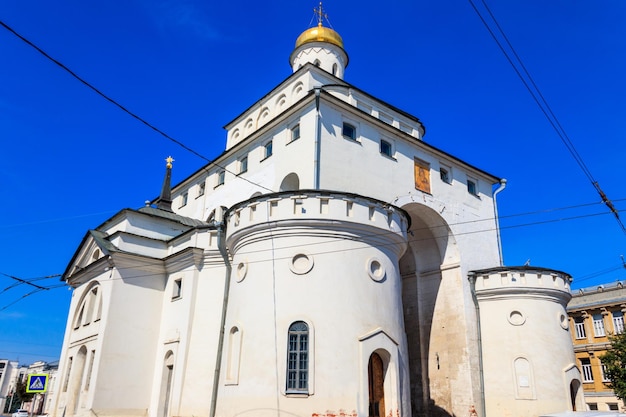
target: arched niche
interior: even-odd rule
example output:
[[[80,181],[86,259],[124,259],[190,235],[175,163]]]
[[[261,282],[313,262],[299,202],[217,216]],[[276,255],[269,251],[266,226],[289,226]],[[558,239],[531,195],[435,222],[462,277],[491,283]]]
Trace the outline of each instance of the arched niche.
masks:
[[[280,191],[292,191],[299,190],[300,188],[300,184],[298,175],[294,173],[289,173],[283,180],[280,185],[279,190]]]
[[[459,264],[460,260],[455,239],[446,221],[435,210],[421,203],[411,202],[401,207],[411,216],[411,227],[408,234],[408,247],[400,262],[400,271],[403,281],[403,306],[408,348],[410,361],[409,365],[412,396],[414,400],[415,412],[425,415],[435,408],[452,414],[452,404],[450,380],[464,377],[455,374],[462,366],[454,366],[456,362],[467,360],[467,335],[460,323],[464,322],[466,310],[463,306],[464,291],[468,291],[468,285],[462,277]],[[451,300],[458,300],[458,304],[451,304]]]

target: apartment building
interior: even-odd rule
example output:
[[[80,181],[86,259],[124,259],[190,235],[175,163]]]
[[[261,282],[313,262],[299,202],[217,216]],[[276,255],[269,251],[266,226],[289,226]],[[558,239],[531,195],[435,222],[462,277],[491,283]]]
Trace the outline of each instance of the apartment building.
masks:
[[[573,297],[567,307],[570,323],[570,331],[574,347],[577,363],[581,370],[584,396],[589,410],[610,410],[615,411],[624,409],[624,402],[616,397],[614,393],[606,384],[608,380],[605,375],[605,369],[600,358],[610,346],[609,335],[624,333],[624,313],[626,309],[626,289],[621,281],[589,288],[584,288],[573,292]]]

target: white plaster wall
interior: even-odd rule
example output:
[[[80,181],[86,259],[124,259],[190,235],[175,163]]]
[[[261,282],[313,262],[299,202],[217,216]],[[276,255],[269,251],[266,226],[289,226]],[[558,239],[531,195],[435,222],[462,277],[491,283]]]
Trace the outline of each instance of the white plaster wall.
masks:
[[[565,305],[569,297],[569,282],[557,275],[510,271],[477,277],[476,290],[479,302],[482,333],[483,357],[487,417],[510,416],[529,417],[572,409],[569,394],[569,381],[565,377],[566,371],[574,365],[575,359],[567,324]],[[527,359],[531,369],[530,374],[515,373],[514,362],[519,357]]]
[[[351,225],[346,218],[345,201],[333,198],[328,217],[322,220],[320,214],[313,215],[319,200],[309,197],[303,219],[282,226],[280,221],[269,231],[259,211],[259,226],[239,227],[229,239],[229,246],[235,250],[228,317],[226,330],[236,325],[243,331],[239,380],[237,385],[220,385],[220,400],[218,404],[218,415],[275,415],[275,409],[297,414],[324,413],[328,410],[351,412],[355,410],[362,415],[367,412],[367,393],[360,382],[367,378],[367,360],[372,352],[359,353],[361,339],[382,329],[395,343],[396,350],[391,352],[395,375],[406,385],[408,372],[401,302],[401,283],[397,268],[398,257],[403,251],[403,231],[395,228],[401,238],[395,243],[384,229],[368,226],[369,209],[355,210]],[[308,398],[285,393],[287,336],[289,324],[299,320],[307,321],[312,335],[310,364],[311,378]],[[398,383],[394,398],[386,398],[386,406],[408,412],[408,398],[399,394],[407,389]],[[305,254],[312,262],[309,273],[294,273],[290,264],[295,255]],[[379,283],[368,275],[368,262],[375,257],[384,267],[386,275]],[[342,236],[363,236],[374,235],[380,242],[387,240],[387,246],[381,245],[377,248],[359,241],[345,240]],[[292,206],[289,197],[279,201],[278,211],[286,216]],[[239,219],[248,219],[247,213],[243,209]],[[365,357],[365,367],[361,357]]]
[[[163,294],[164,279],[163,275],[138,268],[119,268],[107,283],[110,287],[103,317],[105,330],[102,335],[102,343],[99,354],[100,366],[97,373],[97,388],[91,408],[99,415],[107,414],[128,415],[144,414],[149,406],[154,368],[153,364],[157,346],[158,324],[161,320],[161,306]],[[120,370],[124,370],[121,378]]]

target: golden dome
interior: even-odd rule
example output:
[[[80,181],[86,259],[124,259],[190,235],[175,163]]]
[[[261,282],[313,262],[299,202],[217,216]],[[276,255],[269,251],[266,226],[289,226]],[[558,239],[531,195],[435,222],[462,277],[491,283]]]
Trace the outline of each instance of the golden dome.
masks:
[[[343,49],[343,41],[341,37],[337,32],[332,29],[322,26],[320,22],[317,27],[310,28],[305,31],[297,38],[295,46],[296,49],[304,44],[312,42],[325,42],[333,44]]]

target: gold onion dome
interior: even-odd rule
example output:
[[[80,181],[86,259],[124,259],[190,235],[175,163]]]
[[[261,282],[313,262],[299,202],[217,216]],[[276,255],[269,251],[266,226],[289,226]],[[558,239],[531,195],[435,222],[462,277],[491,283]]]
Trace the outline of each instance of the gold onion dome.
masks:
[[[322,26],[321,21],[317,27],[310,28],[303,32],[297,39],[295,45],[296,49],[301,46],[307,43],[316,42],[324,42],[328,43],[333,44],[343,49],[343,41],[341,37],[337,32],[332,29]]]

